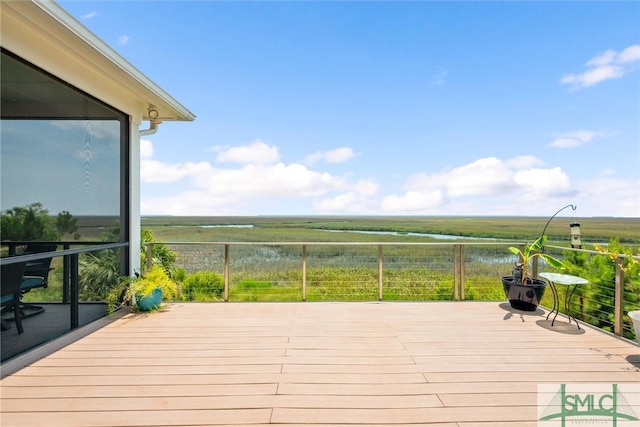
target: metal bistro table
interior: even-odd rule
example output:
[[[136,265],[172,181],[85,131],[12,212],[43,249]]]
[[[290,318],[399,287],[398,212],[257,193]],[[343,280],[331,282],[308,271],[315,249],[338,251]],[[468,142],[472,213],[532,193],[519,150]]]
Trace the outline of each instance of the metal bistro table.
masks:
[[[547,318],[555,311],[555,314],[552,321],[552,327],[559,312],[560,303],[558,291],[556,285],[561,285],[566,286],[564,306],[570,323],[572,318],[575,322],[579,330],[580,328],[577,319],[571,315],[570,308],[571,299],[578,286],[590,283],[586,279],[576,276],[566,274],[546,272],[538,274],[548,281],[552,290],[554,300],[552,310],[548,313]]]

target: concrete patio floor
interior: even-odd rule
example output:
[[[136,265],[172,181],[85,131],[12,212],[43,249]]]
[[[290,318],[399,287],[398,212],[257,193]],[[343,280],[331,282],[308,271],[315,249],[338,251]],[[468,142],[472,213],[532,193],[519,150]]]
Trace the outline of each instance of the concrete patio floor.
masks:
[[[640,382],[640,346],[587,326],[580,330],[559,317],[552,328],[543,309],[529,314],[512,310],[506,302],[308,303],[175,303],[154,314],[130,314],[3,379],[0,383],[0,425],[7,426],[297,425],[530,426],[537,426],[537,393],[539,384],[581,383],[634,384]]]

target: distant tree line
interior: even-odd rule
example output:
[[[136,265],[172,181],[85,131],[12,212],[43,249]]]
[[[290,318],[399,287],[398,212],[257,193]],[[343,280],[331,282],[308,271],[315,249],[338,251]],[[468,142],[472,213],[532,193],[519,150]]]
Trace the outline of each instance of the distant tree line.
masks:
[[[62,211],[56,216],[50,215],[48,210],[43,207],[42,203],[38,202],[21,207],[15,207],[6,211],[2,212],[0,227],[0,237],[2,241],[58,241],[65,236],[73,236],[73,240],[78,240],[81,234],[77,233],[78,227],[78,219],[73,217],[68,211]]]

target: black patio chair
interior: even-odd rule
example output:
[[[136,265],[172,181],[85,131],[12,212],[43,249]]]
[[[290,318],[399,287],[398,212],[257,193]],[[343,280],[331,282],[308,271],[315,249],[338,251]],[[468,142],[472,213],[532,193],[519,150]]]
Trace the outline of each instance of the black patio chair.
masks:
[[[52,257],[28,262],[25,268],[21,285],[22,295],[34,289],[41,288],[46,288],[48,285],[48,276],[51,270]],[[39,243],[33,243],[27,245],[22,255],[45,253],[46,252],[55,252],[57,248],[57,244]],[[22,317],[24,318],[33,316],[44,312],[44,307],[28,303],[21,302],[21,307]]]
[[[22,294],[21,285],[26,263],[15,263],[1,266],[0,274],[1,294],[0,302],[3,308],[2,312],[12,312],[17,328],[19,334],[23,334],[22,318],[20,310],[20,301]],[[10,329],[8,322],[2,317],[2,330]]]

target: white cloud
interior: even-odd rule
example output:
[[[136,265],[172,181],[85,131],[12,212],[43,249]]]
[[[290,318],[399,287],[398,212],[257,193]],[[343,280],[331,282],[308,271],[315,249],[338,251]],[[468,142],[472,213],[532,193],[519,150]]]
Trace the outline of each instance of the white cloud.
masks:
[[[521,210],[521,214],[537,215],[541,213],[528,211],[528,204],[537,201],[542,202],[545,206],[557,199],[559,204],[573,194],[569,177],[559,167],[542,168],[543,162],[533,156],[519,156],[511,159],[503,160],[493,157],[482,158],[467,164],[439,173],[418,173],[408,178],[404,193],[386,195],[380,199],[376,199],[378,191],[369,193],[359,192],[353,187],[339,196],[323,200],[313,205],[316,210],[322,212],[371,214],[441,214],[445,212],[449,214],[486,214],[499,215]]]
[[[279,161],[280,156],[277,146],[270,146],[259,139],[246,146],[222,147],[213,147],[213,151],[219,152],[216,158],[217,162],[225,163],[256,164],[273,164]]]
[[[194,163],[190,162],[178,164],[167,164],[160,161],[149,159],[141,159],[141,169],[140,174],[142,182],[151,183],[170,183],[178,181],[186,177],[195,176],[205,173],[211,169],[210,165],[206,162]]]
[[[141,159],[148,159],[152,157],[154,151],[152,143],[150,140],[142,139],[140,141],[140,155]]]
[[[184,190],[176,194],[151,198],[143,198],[142,207],[145,214],[164,212],[175,214],[206,214],[241,211],[265,203],[281,203],[283,198],[300,199],[321,196],[329,192],[344,191],[349,186],[344,178],[324,172],[312,170],[301,164],[272,163],[278,156],[278,147],[268,146],[259,140],[247,146],[216,148],[218,152],[216,161],[233,162],[254,162],[236,167],[217,167],[208,162],[167,163],[149,158],[141,159],[141,181],[146,184],[167,184],[180,182]],[[364,181],[356,185],[357,190],[363,195],[375,193],[375,183]],[[149,153],[151,144],[146,142],[140,145]]]
[[[342,213],[361,213],[374,212],[376,208],[375,201],[372,197],[378,193],[379,189],[379,185],[372,180],[368,179],[359,181],[346,192],[334,197],[315,202],[313,206],[316,212],[325,213],[341,212]]]
[[[370,179],[361,180],[356,183],[353,188],[357,193],[368,196],[372,196],[377,194],[379,190],[379,185],[374,181]]]
[[[355,156],[355,152],[349,147],[343,147],[332,150],[324,151],[318,151],[311,154],[306,157],[305,163],[312,164],[322,160],[329,163],[341,163],[351,159]]]
[[[618,62],[624,64],[636,62],[640,62],[640,45],[633,45],[623,50],[618,56]]]
[[[599,135],[596,132],[581,130],[573,132],[570,132],[558,135],[548,146],[554,148],[569,148],[578,147],[583,145],[591,141],[595,137]]]
[[[118,45],[127,45],[130,40],[130,37],[127,35],[120,35],[122,36],[118,37],[117,42]]]
[[[504,163],[507,168],[520,169],[525,169],[544,165],[544,162],[534,156],[528,155],[523,155],[521,156],[517,156],[511,159],[506,160]]]
[[[608,50],[600,55],[593,58],[585,64],[589,67],[599,67],[608,65],[614,61],[617,54],[615,50]]]
[[[512,159],[504,160],[493,157],[482,158],[470,163],[439,173],[422,173],[414,175],[407,180],[406,190],[405,194],[386,196],[379,205],[383,213],[442,213],[445,207],[450,214],[462,213],[473,214],[488,214],[501,215],[501,210],[497,206],[505,206],[505,210],[509,212],[523,208],[523,202],[540,201],[548,202],[555,197],[566,197],[571,191],[570,179],[559,167],[549,168],[535,167],[543,163],[533,156],[520,156]],[[533,211],[528,215],[537,215]]]
[[[344,184],[342,179],[329,174],[310,170],[299,164],[286,165],[282,163],[272,165],[246,165],[239,169],[223,169],[219,168],[208,170],[193,177],[193,181],[196,186],[212,194],[221,195],[237,195],[254,198],[281,197],[300,197],[320,195],[328,191],[343,188]]]
[[[570,75],[566,76],[562,79],[562,83],[571,85],[575,88],[580,87],[587,87],[592,86],[606,80],[614,79],[622,77],[624,74],[624,70],[621,66],[603,65],[589,70],[577,75]]]
[[[430,192],[435,189],[439,189],[449,196],[456,197],[487,194],[502,191],[512,184],[512,172],[504,162],[494,157],[479,159],[469,164],[458,167],[442,173],[431,174],[421,173],[410,178],[407,187],[409,191],[425,191]]]
[[[570,181],[568,175],[562,171],[560,167],[555,167],[550,169],[545,169],[537,168],[517,171],[513,175],[513,181],[519,190],[530,195],[539,195],[543,197],[551,194],[564,192],[570,189]]]
[[[92,11],[92,12],[87,13],[83,15],[82,16],[83,19],[88,20],[93,18],[99,15],[96,11]]]
[[[153,146],[149,141],[141,140],[141,176],[143,185],[142,214],[204,215],[299,214],[324,213],[342,214],[445,215],[520,215],[537,216],[552,215],[556,208],[571,203],[579,206],[578,216],[604,215],[617,216],[640,216],[640,183],[619,178],[614,170],[604,169],[595,173],[593,179],[575,183],[560,166],[546,167],[538,157],[527,155],[505,159],[486,157],[441,172],[422,172],[408,177],[402,191],[387,190],[383,193],[381,185],[373,179],[351,179],[345,176],[338,176],[297,163],[287,164],[282,162],[229,165],[204,161],[199,162],[171,163],[153,159]],[[247,146],[219,148],[217,154],[230,161],[240,155],[244,148],[254,146],[273,160],[279,148],[257,142]]]
[[[381,211],[387,213],[405,213],[424,214],[435,213],[446,201],[444,196],[441,190],[437,189],[432,191],[409,191],[400,196],[393,195],[385,197],[380,204]]]
[[[187,190],[176,194],[159,197],[146,197],[141,200],[141,211],[148,215],[183,215],[187,216],[196,215],[233,215],[242,214],[243,212],[237,208],[237,200],[219,196],[217,197],[201,190]]]
[[[454,169],[448,174],[447,194],[453,197],[488,194],[503,190],[511,185],[511,173],[506,168],[502,161],[496,158],[484,158],[467,165],[462,166]]]
[[[611,176],[616,174],[615,169],[611,168],[605,168],[598,172],[599,177],[600,176]]]
[[[579,182],[577,186],[578,190],[577,194],[575,198],[578,206],[578,212],[584,213],[589,216],[603,216],[640,217],[640,180],[631,181],[615,177],[605,170],[606,173],[592,179]]]
[[[571,74],[564,76],[561,80],[561,84],[568,84],[573,89],[586,88],[597,84],[607,80],[620,78],[626,74],[637,68],[636,64],[640,62],[640,45],[633,45],[626,48],[619,53],[614,50],[608,50],[586,62],[586,69],[584,72]]]

